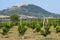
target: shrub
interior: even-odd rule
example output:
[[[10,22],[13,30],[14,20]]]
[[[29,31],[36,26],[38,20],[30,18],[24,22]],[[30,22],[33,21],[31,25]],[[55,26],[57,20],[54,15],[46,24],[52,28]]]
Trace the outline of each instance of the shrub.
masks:
[[[2,34],[5,35],[7,35],[10,29],[13,27],[12,24],[10,24],[4,23],[2,30],[3,30]]]
[[[36,25],[36,23],[34,22],[31,23],[31,28],[34,29],[35,29]]]
[[[9,30],[9,28],[3,27],[3,32],[2,33],[3,35],[7,35]]]
[[[46,34],[45,30],[42,30],[40,31],[41,35],[46,36]]]
[[[27,26],[33,29],[35,29],[37,23],[35,22],[29,22],[28,21]]]
[[[54,28],[58,25],[57,24],[56,18],[53,22]]]
[[[36,23],[35,32],[39,32],[40,31],[42,26],[38,23],[37,25]]]
[[[41,31],[41,35],[46,36],[51,33],[49,32],[51,31],[45,30],[41,30],[40,33]]]
[[[50,27],[51,27],[51,23],[49,22],[48,22],[45,27],[45,30],[48,31],[49,31]]]
[[[57,23],[52,24],[54,25],[54,29],[57,25]]]
[[[56,27],[56,31],[57,33],[60,32],[60,27]]]
[[[3,24],[1,22],[0,24],[0,28],[3,28]]]
[[[27,29],[24,25],[20,24],[18,28],[19,35],[24,35]]]

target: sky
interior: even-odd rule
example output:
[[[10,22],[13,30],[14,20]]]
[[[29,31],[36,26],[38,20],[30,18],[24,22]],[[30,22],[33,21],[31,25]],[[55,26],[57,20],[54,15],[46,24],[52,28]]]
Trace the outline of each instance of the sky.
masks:
[[[23,3],[32,4],[39,6],[48,11],[51,12],[58,14],[60,14],[60,0],[0,0],[0,10],[2,10],[6,8],[10,7],[19,3]]]

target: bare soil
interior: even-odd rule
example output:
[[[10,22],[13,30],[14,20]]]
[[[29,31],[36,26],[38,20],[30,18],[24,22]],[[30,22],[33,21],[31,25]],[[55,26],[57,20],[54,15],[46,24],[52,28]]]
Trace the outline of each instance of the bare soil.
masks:
[[[19,27],[16,26],[12,28],[11,28],[8,34],[9,35],[4,36],[1,34],[2,30],[1,28],[0,31],[0,40],[60,40],[60,33],[56,33],[54,28],[53,27],[53,26],[50,28],[51,34],[50,34],[45,37],[40,34],[40,32],[38,33],[33,33],[33,30],[30,28],[28,28],[24,36],[19,36],[19,34],[17,28]]]

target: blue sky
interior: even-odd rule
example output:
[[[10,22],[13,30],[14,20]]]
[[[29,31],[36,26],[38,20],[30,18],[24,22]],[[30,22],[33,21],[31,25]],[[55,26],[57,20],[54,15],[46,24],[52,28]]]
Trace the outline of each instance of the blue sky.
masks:
[[[51,12],[55,13],[60,14],[60,0],[0,0],[0,10],[2,10],[6,8],[10,7],[19,3],[24,3],[33,4],[39,6],[48,11]]]

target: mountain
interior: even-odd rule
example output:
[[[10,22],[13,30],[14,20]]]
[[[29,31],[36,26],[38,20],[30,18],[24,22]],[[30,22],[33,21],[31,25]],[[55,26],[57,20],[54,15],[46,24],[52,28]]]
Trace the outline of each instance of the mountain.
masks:
[[[39,17],[45,17],[43,16],[48,17],[60,17],[60,15],[46,11],[46,10],[38,6],[32,4],[28,4],[24,5],[26,4],[22,5],[18,4],[20,5],[16,5],[6,9],[0,11],[0,15],[12,15],[10,14],[16,13],[20,15],[32,16]]]

